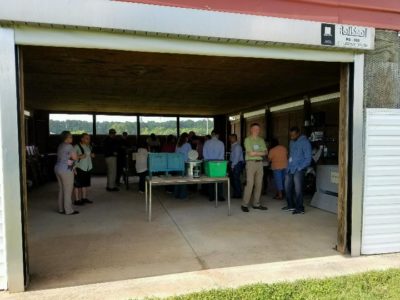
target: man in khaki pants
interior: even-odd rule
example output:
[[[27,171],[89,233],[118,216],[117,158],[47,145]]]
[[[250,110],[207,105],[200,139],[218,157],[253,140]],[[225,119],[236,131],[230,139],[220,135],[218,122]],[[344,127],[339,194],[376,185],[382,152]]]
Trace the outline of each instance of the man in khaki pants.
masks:
[[[261,205],[260,201],[263,179],[263,157],[267,155],[267,150],[265,142],[260,136],[259,138],[260,130],[260,125],[257,123],[253,123],[250,128],[250,136],[245,139],[244,143],[246,154],[246,184],[241,208],[243,212],[249,212],[248,206],[253,194],[253,209],[267,210],[267,207]]]

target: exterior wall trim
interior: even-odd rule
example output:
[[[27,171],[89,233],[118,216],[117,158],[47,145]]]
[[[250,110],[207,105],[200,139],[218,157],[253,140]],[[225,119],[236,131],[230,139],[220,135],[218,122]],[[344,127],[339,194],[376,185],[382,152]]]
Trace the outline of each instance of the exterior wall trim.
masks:
[[[361,255],[362,220],[364,183],[363,179],[365,170],[364,169],[365,146],[364,143],[365,128],[364,111],[364,54],[356,54],[354,62],[354,84],[353,88],[354,92],[353,99],[353,122],[352,126],[353,130],[352,137],[352,189],[352,196],[351,194],[352,204],[351,243],[351,256],[357,256]]]
[[[28,23],[51,27],[89,28],[113,31],[122,31],[171,37],[190,38],[219,41],[265,43],[281,43],[301,45],[326,49],[344,48],[351,49],[370,50],[374,48],[375,29],[371,27],[358,27],[353,25],[335,24],[328,24],[333,27],[331,34],[336,30],[336,43],[323,45],[321,41],[322,27],[321,22],[222,12],[211,11],[134,3],[112,1],[86,0],[13,0],[12,5],[5,2],[0,2],[0,22],[15,24],[24,24]],[[338,37],[353,39],[352,31],[356,32],[357,39],[363,42],[346,42]],[[350,32],[345,35],[341,34],[342,29]]]
[[[13,292],[19,292],[24,290],[23,240],[22,227],[21,202],[21,193],[20,154],[18,123],[18,103],[16,73],[16,60],[15,51],[14,30],[9,28],[0,28],[0,132],[0,159],[3,167],[1,171],[6,173],[6,176],[1,176],[2,194],[0,195],[3,199],[4,203],[4,216],[6,255],[8,289]]]
[[[16,44],[21,45],[65,47],[106,49],[115,50],[149,52],[203,55],[237,57],[245,57],[298,60],[334,62],[354,62],[354,52],[348,51],[313,49],[308,49],[274,45],[276,46],[226,43],[218,43],[200,40],[177,39],[152,36],[145,36],[123,33],[117,33],[83,30],[59,29],[43,28],[28,26],[15,26],[15,36]]]

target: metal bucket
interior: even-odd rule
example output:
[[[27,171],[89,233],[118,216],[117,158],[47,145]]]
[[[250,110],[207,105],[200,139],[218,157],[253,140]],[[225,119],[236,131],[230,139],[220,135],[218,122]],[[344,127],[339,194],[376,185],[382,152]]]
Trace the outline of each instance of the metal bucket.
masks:
[[[200,177],[201,173],[201,169],[202,161],[190,161],[185,163],[185,167],[186,175],[189,177],[197,178]]]

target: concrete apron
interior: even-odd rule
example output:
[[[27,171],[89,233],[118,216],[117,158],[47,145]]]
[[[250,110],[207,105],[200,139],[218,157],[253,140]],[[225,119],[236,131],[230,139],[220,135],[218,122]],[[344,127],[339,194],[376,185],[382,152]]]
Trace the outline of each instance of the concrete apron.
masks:
[[[16,294],[2,293],[0,299],[129,299],[141,299],[152,296],[163,297],[186,294],[205,290],[227,288],[235,288],[245,285],[259,283],[271,283],[311,278],[323,278],[350,274],[374,270],[382,270],[390,268],[400,268],[400,254],[383,255],[355,257],[337,255],[319,258],[306,259],[244,266],[214,269],[176,274],[95,284],[28,292]]]

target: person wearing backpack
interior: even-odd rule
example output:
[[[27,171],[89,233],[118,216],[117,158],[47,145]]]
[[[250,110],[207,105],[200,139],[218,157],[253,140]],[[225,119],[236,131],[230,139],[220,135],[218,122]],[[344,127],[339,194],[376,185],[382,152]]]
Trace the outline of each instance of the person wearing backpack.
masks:
[[[74,147],[76,152],[78,156],[78,159],[75,165],[75,174],[76,174],[74,183],[75,191],[75,205],[83,205],[87,203],[93,203],[93,201],[89,200],[87,195],[88,191],[88,187],[90,187],[91,183],[91,171],[93,167],[92,160],[94,157],[90,144],[91,139],[89,134],[83,133],[80,137],[80,142]]]

